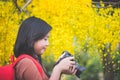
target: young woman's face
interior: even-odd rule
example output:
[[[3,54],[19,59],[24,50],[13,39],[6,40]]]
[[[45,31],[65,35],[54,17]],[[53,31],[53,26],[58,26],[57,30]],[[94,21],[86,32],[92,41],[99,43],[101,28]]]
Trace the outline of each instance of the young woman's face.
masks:
[[[47,35],[42,39],[35,41],[34,46],[34,50],[37,55],[42,55],[46,49],[49,44],[48,38],[49,38],[50,33],[47,33],[49,34],[45,34]]]

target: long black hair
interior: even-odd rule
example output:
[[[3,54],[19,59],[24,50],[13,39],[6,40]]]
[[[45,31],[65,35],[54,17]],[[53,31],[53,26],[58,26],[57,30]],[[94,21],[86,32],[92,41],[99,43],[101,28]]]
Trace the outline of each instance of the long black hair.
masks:
[[[22,54],[27,54],[40,61],[39,62],[42,66],[42,63],[41,56],[39,55],[36,57],[34,49],[33,45],[34,47],[34,42],[40,39],[43,39],[45,36],[52,28],[50,25],[43,20],[39,18],[32,16],[34,17],[30,17],[23,21],[19,28],[19,29],[16,41],[14,47],[14,53],[15,57],[17,57],[21,55]],[[50,76],[44,69],[43,67],[43,69],[48,77]]]
[[[34,43],[36,40],[44,38],[45,36],[52,28],[50,25],[43,20],[39,18],[32,16],[34,17],[30,17],[23,21],[19,28],[19,30],[15,44],[14,49],[14,55],[17,57],[22,54],[24,53],[29,55],[32,56],[33,56],[35,52],[34,50],[34,46],[33,48]]]

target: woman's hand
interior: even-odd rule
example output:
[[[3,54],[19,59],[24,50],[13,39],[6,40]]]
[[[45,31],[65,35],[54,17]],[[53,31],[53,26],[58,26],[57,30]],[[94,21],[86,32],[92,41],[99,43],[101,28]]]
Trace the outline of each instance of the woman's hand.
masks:
[[[68,74],[75,74],[77,70],[75,68],[75,61],[72,60],[75,58],[71,57],[67,57],[67,58],[62,59],[53,69],[52,73],[49,79],[50,80],[60,80],[61,74],[61,73]]]
[[[75,61],[72,60],[75,58],[71,57],[66,57],[68,58],[65,58],[59,62],[56,66],[56,67],[60,67],[59,68],[61,72],[61,73],[68,74],[75,74],[77,70],[75,68]]]
[[[69,70],[66,70],[61,73],[67,74],[70,74],[75,75],[77,70],[75,67],[75,65],[71,66],[73,67],[69,67]]]

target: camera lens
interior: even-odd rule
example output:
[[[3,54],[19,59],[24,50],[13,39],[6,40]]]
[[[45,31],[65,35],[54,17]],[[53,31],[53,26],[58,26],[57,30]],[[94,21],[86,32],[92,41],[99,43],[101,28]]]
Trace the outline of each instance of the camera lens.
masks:
[[[77,70],[76,75],[79,79],[80,77],[81,72],[82,73],[83,70],[84,72],[85,68],[83,67],[78,65],[78,63],[76,63],[75,66]]]

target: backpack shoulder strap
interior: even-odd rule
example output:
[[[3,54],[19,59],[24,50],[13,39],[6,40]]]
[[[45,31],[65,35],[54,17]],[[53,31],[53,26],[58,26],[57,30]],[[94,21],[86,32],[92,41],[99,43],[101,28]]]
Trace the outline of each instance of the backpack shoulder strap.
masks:
[[[24,58],[28,58],[32,60],[36,66],[41,76],[43,77],[43,71],[42,73],[43,70],[41,65],[32,57],[26,54],[24,54],[20,55],[13,63],[13,66],[15,66],[20,60]]]

